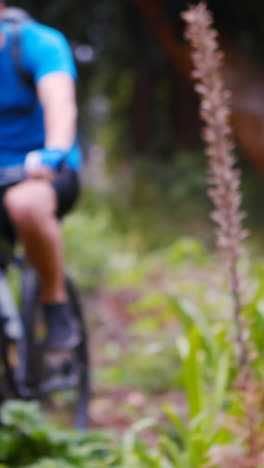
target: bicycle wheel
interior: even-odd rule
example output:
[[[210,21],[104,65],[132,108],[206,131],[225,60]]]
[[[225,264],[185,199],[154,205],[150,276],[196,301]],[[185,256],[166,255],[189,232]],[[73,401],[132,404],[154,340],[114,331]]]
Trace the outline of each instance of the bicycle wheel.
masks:
[[[81,341],[74,349],[67,351],[50,351],[43,345],[46,332],[46,328],[40,301],[39,286],[36,276],[32,270],[25,270],[22,281],[22,298],[21,313],[25,331],[21,346],[21,356],[20,379],[29,395],[40,400],[48,414],[60,422],[74,425],[74,427],[81,429],[87,428],[88,420],[88,409],[90,394],[90,368],[87,327],[84,322],[79,293],[73,281],[66,275],[66,285],[68,297],[72,310],[81,327]]]
[[[19,397],[19,390],[16,379],[16,369],[20,359],[19,346],[19,341],[22,331],[21,329],[22,325],[17,314],[19,313],[15,304],[15,300],[9,284],[5,277],[5,273],[1,270],[1,283],[0,294],[1,298],[0,303],[0,401],[10,398]]]
[[[12,397],[18,397],[19,393],[18,388],[16,384],[15,373],[16,364],[17,360],[17,353],[15,353],[16,349],[16,345],[9,340],[5,333],[4,326],[4,320],[0,313],[0,352],[1,356],[0,373],[0,403],[6,399]]]

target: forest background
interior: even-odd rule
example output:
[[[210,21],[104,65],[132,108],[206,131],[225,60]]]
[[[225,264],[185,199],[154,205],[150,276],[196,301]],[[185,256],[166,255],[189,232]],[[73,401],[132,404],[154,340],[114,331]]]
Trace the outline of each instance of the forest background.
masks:
[[[200,224],[208,207],[205,194],[205,162],[202,152],[201,137],[201,125],[198,115],[198,100],[194,92],[188,62],[188,50],[182,45],[184,24],[179,14],[188,6],[186,1],[104,1],[32,1],[16,1],[17,6],[26,7],[33,17],[63,31],[71,42],[74,51],[79,72],[80,131],[86,158],[106,161],[107,168],[113,169],[115,190],[123,193],[123,201],[116,201],[122,219],[120,229],[134,229],[140,221],[137,210],[149,213],[149,241],[137,240],[151,248],[174,239],[177,232],[188,233],[194,230],[195,235],[205,236],[207,242],[210,235]],[[225,76],[228,88],[233,92],[232,111],[232,120],[237,146],[239,164],[243,170],[243,189],[249,224],[254,226],[254,233],[260,230],[263,222],[262,197],[263,148],[264,144],[262,133],[263,86],[262,51],[263,32],[262,21],[263,7],[260,2],[216,1],[211,0],[207,3],[214,15],[215,25],[220,32],[221,45],[225,53]],[[111,185],[111,181],[98,183]]]
[[[263,425],[245,403],[245,396],[232,386],[240,367],[236,358],[235,327],[231,316],[232,298],[215,254],[213,225],[209,217],[212,206],[207,194],[207,163],[201,136],[202,124],[199,118],[198,101],[191,77],[190,48],[183,36],[185,24],[180,14],[190,6],[186,0],[37,0],[21,1],[11,4],[25,8],[38,20],[62,30],[71,43],[78,69],[79,133],[84,153],[83,194],[75,211],[64,223],[67,262],[82,289],[91,327],[94,375],[91,423],[94,429],[113,429],[122,437],[121,454],[101,432],[101,443],[109,457],[109,464],[99,465],[95,448],[91,460],[99,466],[182,468],[202,467],[211,455],[216,466],[230,468],[224,457],[248,455],[249,465],[238,462],[239,468],[263,466],[263,441],[249,445],[258,439]],[[253,366],[258,377],[262,379],[264,350],[262,335],[264,328],[263,243],[264,211],[262,207],[264,192],[264,100],[263,23],[264,5],[256,0],[210,0],[206,3],[213,14],[221,48],[224,52],[223,76],[226,87],[231,90],[231,125],[236,145],[237,166],[242,169],[243,207],[247,213],[245,225],[251,233],[246,242],[247,252],[244,262],[249,270],[245,316],[249,321],[248,330],[256,358]],[[221,465],[218,459],[218,445],[236,447],[236,451],[221,452]],[[223,427],[218,422],[218,414],[227,415],[234,419]],[[63,453],[50,441],[51,450],[60,461]],[[67,463],[76,466],[69,455]]]

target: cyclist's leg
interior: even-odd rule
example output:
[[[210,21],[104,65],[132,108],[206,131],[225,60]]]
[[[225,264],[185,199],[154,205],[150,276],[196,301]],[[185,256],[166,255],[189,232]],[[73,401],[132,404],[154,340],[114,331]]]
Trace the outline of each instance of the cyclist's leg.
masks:
[[[64,282],[64,274],[63,253],[61,231],[58,216],[65,214],[70,208],[78,194],[78,186],[76,176],[70,171],[63,171],[53,183],[41,180],[29,180],[10,188],[5,194],[4,203],[13,222],[21,242],[30,261],[37,271],[41,282],[42,298],[47,315],[49,332],[48,340],[51,347],[61,346],[63,342],[71,348],[78,339],[77,332],[70,320],[70,313],[67,309],[66,294]]]
[[[25,250],[26,255],[39,274],[41,283],[42,297],[44,302],[48,302],[61,301],[65,300],[65,293],[63,277],[63,268],[62,241],[59,223],[55,216],[56,210],[56,199],[54,191],[48,182],[37,180],[31,180],[18,184],[8,189],[4,197],[4,202],[10,217],[15,226],[19,238]]]

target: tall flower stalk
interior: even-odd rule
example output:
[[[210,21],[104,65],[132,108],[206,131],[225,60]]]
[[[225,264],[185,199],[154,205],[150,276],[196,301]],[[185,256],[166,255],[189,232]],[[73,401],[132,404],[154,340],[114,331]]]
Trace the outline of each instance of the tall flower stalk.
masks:
[[[196,82],[195,89],[200,97],[200,115],[204,123],[202,137],[206,144],[206,151],[208,158],[208,178],[209,188],[208,193],[214,206],[211,216],[216,224],[216,239],[218,247],[224,252],[229,274],[230,288],[232,294],[234,306],[233,311],[236,326],[238,350],[241,363],[245,363],[247,359],[247,352],[243,336],[243,324],[241,314],[242,305],[241,294],[241,280],[238,266],[243,249],[243,241],[247,234],[241,223],[246,214],[241,210],[240,173],[235,167],[236,160],[233,153],[234,146],[230,122],[230,92],[225,89],[221,71],[223,54],[219,49],[217,31],[212,27],[213,19],[204,2],[202,2],[195,6],[191,6],[182,16],[186,23],[185,36],[190,43],[192,48],[193,71],[192,75]]]

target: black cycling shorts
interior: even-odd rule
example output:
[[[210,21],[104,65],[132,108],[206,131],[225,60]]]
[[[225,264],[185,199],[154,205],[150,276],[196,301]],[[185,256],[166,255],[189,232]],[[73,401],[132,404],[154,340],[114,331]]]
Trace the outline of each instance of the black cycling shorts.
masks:
[[[55,191],[57,200],[57,217],[60,219],[71,210],[80,193],[80,183],[78,173],[67,168],[64,168],[51,183]],[[16,235],[14,226],[3,204],[3,198],[6,191],[10,186],[0,187],[0,237],[4,237],[11,244],[15,243],[16,239]]]

